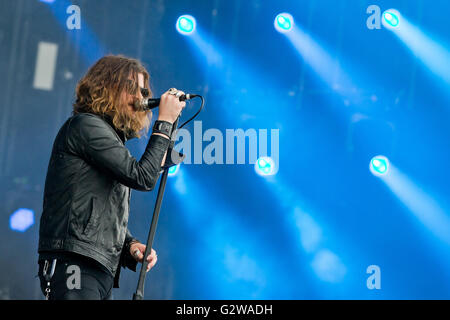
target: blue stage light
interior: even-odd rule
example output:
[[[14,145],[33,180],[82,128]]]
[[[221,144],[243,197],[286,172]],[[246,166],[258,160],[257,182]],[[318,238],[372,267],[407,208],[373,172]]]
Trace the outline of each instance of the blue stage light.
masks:
[[[423,63],[427,71],[430,71],[436,75],[448,85],[450,85],[450,65],[448,62],[450,59],[450,52],[442,40],[438,40],[432,35],[425,31],[422,27],[411,22],[405,17],[401,16],[397,11],[390,9],[383,14],[383,25],[391,31],[409,48],[416,58]],[[386,21],[386,16],[395,23],[395,18],[400,19],[396,27]]]
[[[429,230],[440,240],[450,246],[450,216],[448,215],[449,209],[445,208],[445,204],[441,203],[433,194],[426,191],[426,187],[419,184],[393,165],[390,166],[388,175],[380,176],[381,181],[385,183],[393,193],[425,227]]]
[[[174,176],[178,173],[180,165],[178,165],[170,167],[168,172],[168,176]]]
[[[49,3],[49,4],[55,2],[55,0],[39,0],[40,2]]]
[[[178,18],[178,19],[176,23],[176,28],[179,33],[186,35],[192,34],[195,30],[196,26],[196,22],[195,18],[189,15],[183,15]]]
[[[275,29],[280,32],[283,33],[289,32],[292,28],[294,24],[294,20],[291,14],[287,13],[281,13],[276,16],[274,23]]]
[[[370,165],[370,169],[373,174],[378,176],[387,174],[389,170],[389,160],[384,156],[376,156],[371,159]]]
[[[34,212],[29,209],[21,208],[17,210],[10,216],[10,229],[16,231],[23,232],[27,230],[28,228],[34,224]]]
[[[319,278],[323,281],[333,283],[337,283],[342,281],[347,273],[347,269],[340,259],[336,254],[331,251],[327,249],[323,249],[316,253],[312,262],[311,261],[311,265],[314,271]]]
[[[291,31],[283,33],[295,49],[299,56],[319,77],[331,90],[346,100],[353,104],[355,104],[362,99],[360,91],[354,81],[355,76],[350,76],[343,67],[342,61],[336,58],[336,54],[334,54],[323,44],[318,41],[311,35],[303,30],[300,26],[294,25]]]
[[[273,159],[269,157],[261,157],[256,161],[255,165],[255,169],[256,173],[262,176],[267,176],[276,174],[275,173],[275,163]]]
[[[399,26],[401,17],[400,13],[397,10],[393,9],[388,9],[390,10],[386,10],[383,14],[383,18],[382,21],[384,26],[388,28],[395,28]]]

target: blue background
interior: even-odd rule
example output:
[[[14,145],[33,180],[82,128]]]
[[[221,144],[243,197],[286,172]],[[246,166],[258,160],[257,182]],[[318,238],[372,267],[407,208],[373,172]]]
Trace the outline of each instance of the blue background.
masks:
[[[29,0],[0,0],[0,233],[0,299],[42,299],[37,278],[37,243],[45,177],[53,141],[59,128],[70,115],[76,84],[92,63],[105,54],[122,54],[140,59],[150,71],[153,93],[158,96],[171,87],[203,95],[207,103],[197,120],[202,120],[203,129],[268,129],[280,129],[280,169],[271,180],[256,175],[253,165],[182,165],[178,176],[169,178],[154,245],[158,253],[158,265],[146,276],[146,299],[450,299],[450,269],[449,246],[419,221],[390,189],[369,171],[370,158],[382,153],[427,195],[436,201],[448,218],[450,206],[449,86],[433,73],[387,28],[369,30],[366,25],[368,5],[376,4],[383,10],[394,8],[448,51],[450,2],[445,0],[367,1],[363,0],[269,1],[256,0],[172,1],[63,1],[57,0],[52,4]],[[355,89],[349,95],[338,93],[320,78],[283,35],[274,30],[273,19],[279,12],[289,12],[294,17],[296,25],[313,38],[349,78]],[[59,44],[54,87],[51,91],[35,90],[33,84],[37,47],[40,40]],[[129,230],[144,242],[147,236],[156,193],[132,192]],[[175,23],[180,14],[191,14],[197,18],[198,35],[220,56],[220,63],[210,62],[194,41],[176,32]],[[9,216],[20,207],[34,210],[36,223],[22,234],[9,229]],[[130,299],[136,288],[138,273],[122,270],[121,289],[114,290],[115,299]],[[81,30],[67,30],[65,9],[72,3],[81,7]],[[381,290],[369,290],[366,283],[369,265],[378,265],[381,271]],[[126,143],[138,160],[146,145],[147,138]],[[193,100],[183,114],[185,119],[196,111],[199,102]],[[336,73],[336,84],[343,74]],[[185,128],[193,131],[192,123]]]

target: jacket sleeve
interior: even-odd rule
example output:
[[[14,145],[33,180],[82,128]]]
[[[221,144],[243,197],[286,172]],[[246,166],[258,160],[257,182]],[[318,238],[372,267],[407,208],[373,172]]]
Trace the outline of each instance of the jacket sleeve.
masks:
[[[140,242],[137,239],[132,236],[130,232],[127,227],[127,231],[123,248],[121,253],[120,262],[120,266],[125,267],[133,271],[136,271],[137,262],[133,257],[131,254],[130,249],[131,245],[136,242]]]
[[[139,161],[132,157],[129,151],[124,145],[110,126],[102,119],[96,116],[87,114],[74,117],[70,125],[67,143],[69,150],[81,156],[88,162],[111,175],[111,176],[122,184],[131,188],[142,191],[149,191],[154,188],[160,172],[162,160],[169,146],[170,140],[158,135],[151,135],[144,153]]]
[[[126,236],[119,261],[119,265],[115,275],[114,280],[113,288],[119,288],[119,282],[121,267],[128,268],[133,271],[136,272],[137,265],[137,261],[133,258],[130,252],[130,247],[132,243],[137,242],[139,241],[133,237],[127,227],[127,229]]]

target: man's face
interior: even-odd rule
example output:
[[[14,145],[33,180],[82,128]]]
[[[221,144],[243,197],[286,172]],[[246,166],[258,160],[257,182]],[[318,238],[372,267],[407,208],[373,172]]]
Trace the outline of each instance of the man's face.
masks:
[[[127,103],[127,107],[130,114],[135,114],[133,113],[137,112],[134,107],[134,103],[136,99],[140,100],[143,99],[142,92],[141,94],[141,89],[145,88],[144,80],[144,76],[141,72],[138,75],[138,86],[136,94],[131,94],[127,92],[123,93],[125,94],[125,99]],[[134,80],[130,75],[129,80],[134,81]]]

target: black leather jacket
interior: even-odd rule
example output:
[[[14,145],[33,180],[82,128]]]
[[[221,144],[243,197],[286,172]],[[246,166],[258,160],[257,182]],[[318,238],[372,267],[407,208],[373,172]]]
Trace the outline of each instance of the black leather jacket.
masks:
[[[72,252],[94,259],[109,270],[116,280],[114,286],[118,288],[118,279],[121,266],[136,270],[136,263],[129,251],[130,242],[135,240],[127,228],[129,212],[130,188],[148,192],[154,188],[160,173],[162,160],[171,140],[158,135],[151,135],[145,151],[139,161],[133,158],[124,144],[127,138],[122,132],[114,128],[109,118],[87,113],[80,113],[69,118],[60,130],[55,140],[49,164],[45,185],[43,210],[40,222],[38,250],[41,258],[45,255]]]

